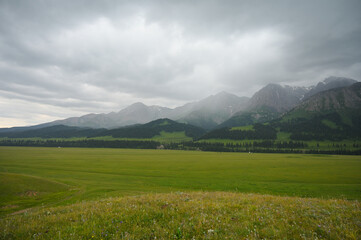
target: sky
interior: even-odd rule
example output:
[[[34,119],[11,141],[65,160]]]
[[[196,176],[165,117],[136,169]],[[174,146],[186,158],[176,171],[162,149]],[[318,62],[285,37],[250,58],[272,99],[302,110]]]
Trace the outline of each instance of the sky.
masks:
[[[212,0],[188,1],[164,1],[56,0],[0,0],[0,127],[27,126],[90,113],[101,113],[116,112],[135,102],[142,102],[148,105],[158,105],[172,108],[224,91],[241,96],[250,96],[268,83],[275,83],[294,86],[311,86],[329,76],[347,77],[361,81],[361,0],[340,0],[266,1],[253,0],[247,1]]]

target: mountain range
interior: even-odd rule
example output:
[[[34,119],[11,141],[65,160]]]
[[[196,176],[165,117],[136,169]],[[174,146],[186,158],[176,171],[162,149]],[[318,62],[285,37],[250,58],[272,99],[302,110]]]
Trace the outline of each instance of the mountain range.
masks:
[[[235,113],[245,108],[249,98],[245,97],[239,97],[233,94],[223,92],[210,96],[197,102],[189,103],[173,109],[159,106],[147,106],[144,104],[139,102],[131,105],[117,112],[113,112],[106,114],[89,114],[79,117],[74,117],[62,120],[58,120],[40,125],[42,127],[60,125],[80,127],[97,128],[105,128],[109,129],[132,125],[135,124],[142,124],[162,118],[168,118],[179,122],[191,124],[206,129],[210,129],[218,125],[229,118]]]
[[[0,133],[13,132],[19,132],[27,130],[32,130],[61,125],[71,127],[99,129],[114,129],[139,124],[143,124],[160,119],[166,118],[180,123],[184,123],[209,130],[217,128],[249,125],[259,122],[264,122],[273,120],[292,112],[309,111],[316,111],[320,112],[333,109],[339,109],[360,106],[359,96],[357,91],[352,91],[353,87],[357,89],[357,81],[352,79],[339,77],[329,77],[315,86],[307,87],[300,87],[282,86],[278,84],[269,84],[258,91],[251,98],[241,97],[225,92],[221,92],[196,102],[192,102],[173,109],[159,106],[147,106],[142,103],[135,103],[117,112],[113,112],[106,114],[89,114],[79,117],[75,117],[64,119],[29,127],[6,128],[0,129]],[[335,92],[334,89],[342,89]]]

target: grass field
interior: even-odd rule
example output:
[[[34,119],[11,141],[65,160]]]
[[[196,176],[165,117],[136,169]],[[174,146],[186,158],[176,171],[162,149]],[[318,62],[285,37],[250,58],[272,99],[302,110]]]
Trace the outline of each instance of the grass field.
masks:
[[[199,190],[208,191],[223,191],[256,193],[289,196],[332,198],[361,199],[361,156],[274,154],[221,153],[190,151],[107,149],[66,148],[0,147],[0,167],[1,193],[0,198],[1,206],[0,210],[2,214],[15,212],[28,207],[68,204],[84,200],[91,200],[109,197],[158,192],[193,191]],[[40,182],[50,190],[40,187]]]

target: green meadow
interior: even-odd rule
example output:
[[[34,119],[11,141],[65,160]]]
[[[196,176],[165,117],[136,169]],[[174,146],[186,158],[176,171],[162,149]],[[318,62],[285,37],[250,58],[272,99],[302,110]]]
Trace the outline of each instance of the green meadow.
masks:
[[[359,239],[361,235],[360,229],[361,213],[359,201],[361,197],[361,156],[284,154],[223,153],[192,151],[119,149],[71,148],[0,147],[0,233],[0,239],[217,239],[258,239],[262,238],[307,239]]]
[[[59,148],[12,147],[0,147],[1,213],[8,213],[15,212],[25,208],[46,205],[58,205],[117,196],[136,195],[147,193],[186,191],[221,191],[255,193],[288,196],[354,199],[361,199],[361,156],[321,155],[281,154],[220,153],[193,151],[154,150],[117,149]]]
[[[160,134],[155,136],[151,138],[117,138],[110,136],[95,137],[87,138],[83,138],[80,140],[101,140],[110,141],[119,140],[138,141],[156,141],[162,143],[170,143],[188,141],[192,141],[191,137],[186,136],[184,131],[176,132],[169,132],[161,131]],[[80,139],[74,139],[75,138],[71,139],[75,141]],[[60,139],[57,140],[64,140],[64,138]],[[45,139],[40,139],[43,140]]]

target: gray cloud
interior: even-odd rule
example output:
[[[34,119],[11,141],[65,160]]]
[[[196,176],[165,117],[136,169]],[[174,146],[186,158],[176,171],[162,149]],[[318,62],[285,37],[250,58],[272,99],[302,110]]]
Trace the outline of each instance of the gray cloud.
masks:
[[[0,126],[31,124],[93,112],[105,112],[116,111],[136,101],[172,107],[224,90],[240,95],[251,95],[265,84],[273,82],[295,85],[312,85],[330,75],[338,75],[361,80],[361,1],[324,0],[320,1],[138,1],[16,1],[4,0],[0,5]]]

